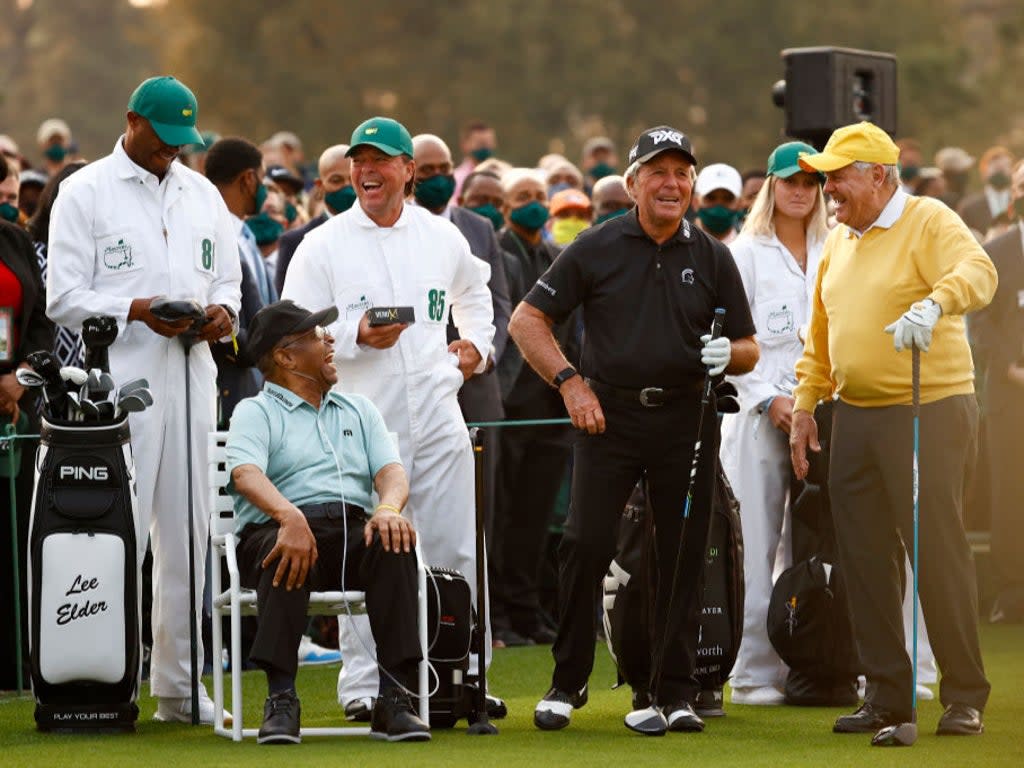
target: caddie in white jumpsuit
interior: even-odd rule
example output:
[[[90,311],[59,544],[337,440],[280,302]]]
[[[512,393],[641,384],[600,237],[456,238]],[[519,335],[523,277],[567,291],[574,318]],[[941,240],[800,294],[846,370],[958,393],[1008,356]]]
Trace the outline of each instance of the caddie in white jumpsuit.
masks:
[[[304,306],[338,306],[340,317],[329,329],[335,340],[335,360],[339,373],[338,390],[366,395],[379,408],[389,429],[398,435],[400,455],[410,481],[410,496],[405,511],[418,531],[422,554],[428,565],[455,568],[465,575],[475,595],[475,501],[473,457],[466,426],[456,396],[464,380],[485,370],[494,334],[488,265],[471,254],[467,241],[451,222],[417,206],[404,205],[414,174],[413,149],[408,131],[396,121],[378,117],[365,122],[354,131],[348,152],[358,204],[309,233],[297,249],[286,278],[282,296]],[[344,668],[339,679],[339,700],[352,720],[364,717],[378,689],[376,663],[366,649],[374,649],[367,623],[343,617],[339,625]],[[414,323],[369,327],[367,309],[393,306],[414,308]],[[448,345],[445,330],[450,310],[461,338]]]
[[[196,594],[203,595],[209,513],[207,482],[207,433],[215,426],[216,370],[207,341],[230,337],[239,306],[241,273],[234,229],[220,194],[207,179],[174,160],[182,146],[202,141],[195,128],[197,104],[190,90],[172,77],[158,77],[142,82],[129,101],[126,133],[118,139],[111,154],[86,166],[64,183],[52,213],[47,288],[47,313],[56,323],[77,330],[90,315],[110,315],[117,319],[118,337],[109,351],[111,372],[118,385],[140,376],[149,380],[154,406],[130,417],[140,517],[138,535],[140,563],[149,534],[153,555],[151,693],[159,699],[156,720],[191,721],[190,668],[185,392],[185,356],[179,336],[189,325],[161,323],[148,309],[152,297],[196,298],[206,309],[206,321],[191,352],[190,369],[196,580]],[[200,715],[202,722],[213,722],[213,704],[200,687]]]

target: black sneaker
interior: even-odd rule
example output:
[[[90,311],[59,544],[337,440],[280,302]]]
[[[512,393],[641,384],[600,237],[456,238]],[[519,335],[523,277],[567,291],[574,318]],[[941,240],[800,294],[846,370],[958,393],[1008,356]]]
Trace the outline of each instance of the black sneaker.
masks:
[[[578,692],[568,693],[552,687],[538,703],[535,708],[534,721],[536,727],[543,730],[559,730],[569,725],[572,710],[582,708],[588,701],[588,688],[586,684]]]
[[[369,722],[371,718],[371,714],[376,700],[371,697],[364,697],[351,700],[345,704],[344,711],[346,720],[352,722]]]
[[[266,700],[264,708],[264,719],[257,736],[257,744],[277,744],[300,743],[300,701],[293,690],[270,695]]]
[[[393,688],[381,694],[377,699],[372,712],[370,738],[391,741],[429,741],[431,738],[430,727],[416,715],[409,695],[400,688]]]

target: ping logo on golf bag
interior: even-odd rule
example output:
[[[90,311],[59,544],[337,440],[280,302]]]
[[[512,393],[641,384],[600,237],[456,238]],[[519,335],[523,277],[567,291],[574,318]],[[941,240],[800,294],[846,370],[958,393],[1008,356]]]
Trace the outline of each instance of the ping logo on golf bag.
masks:
[[[63,460],[56,468],[56,484],[62,486],[108,486],[115,482],[114,471],[108,463],[99,458],[87,456],[70,456]]]

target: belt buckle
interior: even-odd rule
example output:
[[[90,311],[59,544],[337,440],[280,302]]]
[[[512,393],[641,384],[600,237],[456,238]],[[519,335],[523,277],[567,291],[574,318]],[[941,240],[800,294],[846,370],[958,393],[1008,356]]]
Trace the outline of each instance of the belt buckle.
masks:
[[[640,403],[646,408],[661,407],[664,401],[652,401],[652,395],[657,400],[660,396],[664,394],[664,390],[659,387],[649,387],[641,389],[639,397]]]

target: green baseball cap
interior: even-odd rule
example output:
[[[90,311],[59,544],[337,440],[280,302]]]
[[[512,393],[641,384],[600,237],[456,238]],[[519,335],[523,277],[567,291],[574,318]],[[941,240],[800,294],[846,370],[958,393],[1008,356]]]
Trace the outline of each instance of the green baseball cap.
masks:
[[[160,76],[147,79],[136,88],[129,100],[128,110],[134,112],[148,120],[159,138],[165,143],[172,146],[178,146],[203,143],[203,136],[195,129],[198,109],[196,97],[184,84],[170,76]]]
[[[768,158],[767,174],[786,179],[805,170],[798,162],[801,155],[814,155],[818,152],[810,145],[803,142],[795,141],[782,144],[775,148]],[[818,173],[819,178],[824,179],[823,174]]]
[[[404,154],[412,157],[414,153],[411,135],[402,124],[390,118],[377,116],[366,120],[356,128],[351,137],[350,146],[345,156],[350,158],[359,145],[367,145],[372,146],[389,155],[396,156]]]

